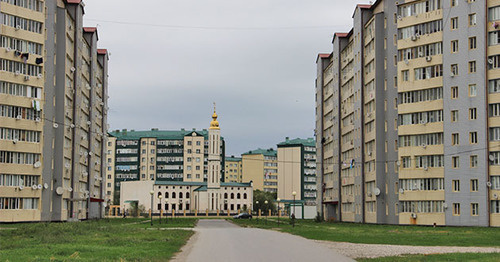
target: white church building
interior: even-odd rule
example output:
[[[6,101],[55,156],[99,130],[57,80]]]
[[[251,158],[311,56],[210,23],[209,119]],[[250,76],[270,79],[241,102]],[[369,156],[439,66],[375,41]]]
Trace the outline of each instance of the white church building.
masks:
[[[153,213],[165,212],[170,213],[173,211],[178,214],[207,213],[234,213],[245,210],[252,210],[253,196],[253,190],[252,183],[229,183],[221,182],[222,176],[221,172],[220,131],[219,123],[217,120],[217,115],[214,107],[214,112],[208,133],[208,139],[209,143],[208,148],[208,172],[207,181],[203,182],[173,181],[157,181],[153,180],[143,181],[131,181],[121,182],[120,201],[120,207],[130,209],[132,203],[144,206],[146,211],[152,209]]]

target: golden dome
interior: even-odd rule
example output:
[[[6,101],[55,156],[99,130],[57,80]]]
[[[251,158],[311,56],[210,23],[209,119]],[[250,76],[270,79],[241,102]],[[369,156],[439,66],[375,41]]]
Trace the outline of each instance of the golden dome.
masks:
[[[213,119],[210,124],[210,128],[208,129],[220,129],[219,126],[219,122],[217,121],[217,117],[218,117],[215,110],[215,102],[214,105],[214,112],[212,116]]]

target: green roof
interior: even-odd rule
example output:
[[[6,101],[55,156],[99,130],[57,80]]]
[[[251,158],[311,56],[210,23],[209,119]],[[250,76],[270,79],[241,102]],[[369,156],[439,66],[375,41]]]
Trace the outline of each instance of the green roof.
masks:
[[[179,181],[164,181],[158,180],[153,184],[158,185],[162,185],[183,186],[198,186],[205,187],[207,186],[207,182],[199,182]],[[222,187],[247,187],[251,185],[251,183],[246,183],[226,182],[221,182],[220,185]]]
[[[154,130],[142,131],[136,131],[132,130],[122,131],[117,131],[109,132],[109,135],[115,137],[119,140],[138,140],[142,138],[153,138],[171,140],[181,140],[187,135],[189,135],[195,132],[199,135],[208,138],[208,132],[205,128],[205,130],[160,130],[152,129]]]
[[[193,191],[207,191],[207,186],[202,186],[198,188]]]
[[[259,148],[255,150],[251,150],[242,154],[243,155],[259,155],[261,154],[265,156],[277,156],[277,151],[273,149],[263,149]]]
[[[242,158],[234,157],[225,157],[226,162],[227,161],[230,161],[237,162],[242,160]]]
[[[304,139],[299,138],[291,139],[291,140],[287,138],[285,141],[278,144],[278,147],[282,146],[293,145],[302,145],[307,146],[314,147],[316,146],[316,142],[314,138],[310,138]]]

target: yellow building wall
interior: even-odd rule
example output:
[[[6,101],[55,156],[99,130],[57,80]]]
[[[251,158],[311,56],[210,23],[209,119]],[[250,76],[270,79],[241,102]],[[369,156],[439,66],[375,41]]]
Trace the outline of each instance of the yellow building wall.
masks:
[[[242,155],[242,179],[244,183],[248,182],[253,181],[253,186],[254,190],[259,190],[264,191],[264,156],[261,154],[257,155]]]
[[[279,147],[277,156],[278,158],[278,198],[285,200],[292,200],[293,198],[292,192],[294,191],[297,193],[296,197],[297,201],[301,199],[302,192],[301,181],[301,163],[302,159],[301,152],[301,147],[297,146],[298,147]]]

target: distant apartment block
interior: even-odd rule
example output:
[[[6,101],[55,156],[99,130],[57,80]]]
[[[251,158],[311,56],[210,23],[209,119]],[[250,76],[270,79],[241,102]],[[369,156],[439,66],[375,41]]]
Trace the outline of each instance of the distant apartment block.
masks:
[[[97,48],[98,36],[96,27],[82,27],[84,8],[82,1],[28,0],[21,1],[1,0],[0,5],[1,38],[0,67],[0,222],[84,220],[103,217],[104,203],[105,143],[107,125],[108,73],[108,50]]]
[[[263,191],[276,193],[278,188],[277,161],[277,151],[273,149],[262,149],[258,149],[249,151],[242,154],[242,162],[243,182],[248,182],[253,181],[253,189]]]
[[[242,161],[241,157],[233,157],[235,156],[227,157],[226,155],[225,160],[225,182],[236,182],[241,183],[243,179],[242,174]]]
[[[371,5],[357,5],[353,15],[353,27],[348,33],[334,33],[331,53],[318,55],[316,89],[316,140],[318,164],[318,180],[319,196],[318,207],[327,218],[343,221],[367,223],[478,226],[500,226],[500,40],[500,1],[445,0],[403,1],[380,0]]]

